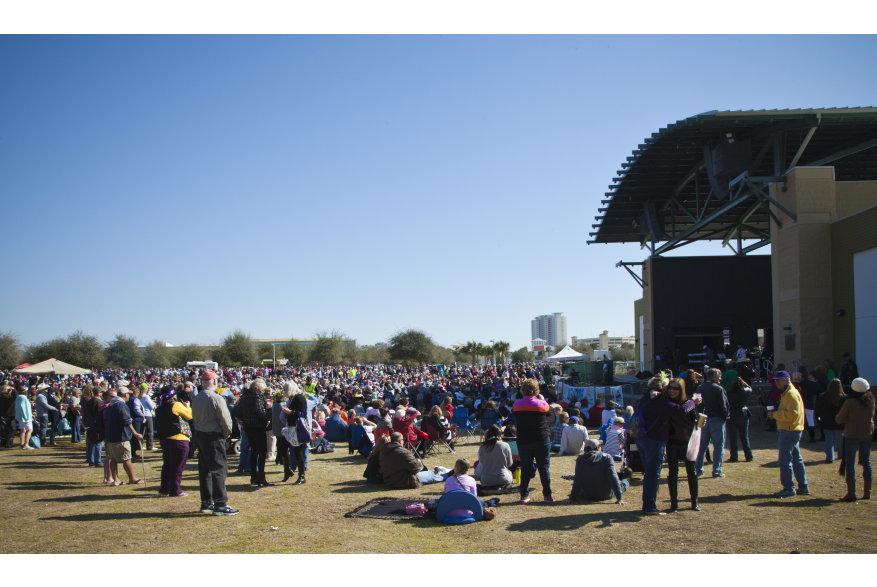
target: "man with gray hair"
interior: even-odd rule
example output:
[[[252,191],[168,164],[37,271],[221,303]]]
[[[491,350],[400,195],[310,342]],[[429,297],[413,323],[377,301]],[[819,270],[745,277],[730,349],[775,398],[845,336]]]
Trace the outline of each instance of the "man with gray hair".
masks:
[[[730,411],[728,399],[725,390],[719,383],[721,379],[721,370],[714,368],[709,368],[706,373],[705,381],[697,388],[695,393],[702,396],[703,413],[708,417],[702,431],[700,446],[695,465],[696,476],[703,476],[703,467],[705,454],[711,440],[713,445],[713,454],[712,478],[723,478],[722,467],[724,454],[725,434],[725,426],[730,417]]]
[[[231,419],[225,400],[217,392],[218,376],[213,370],[206,370],[201,374],[202,391],[192,399],[193,426],[194,430],[193,434],[198,450],[198,463],[201,504],[200,512],[220,516],[236,515],[239,511],[227,506],[227,494],[225,484],[227,475],[226,440],[231,434]]]

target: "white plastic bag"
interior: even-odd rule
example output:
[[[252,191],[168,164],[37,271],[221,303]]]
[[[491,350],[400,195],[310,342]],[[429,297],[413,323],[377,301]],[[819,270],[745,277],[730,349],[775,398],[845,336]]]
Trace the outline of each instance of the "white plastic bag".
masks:
[[[696,460],[700,449],[701,433],[702,429],[695,426],[689,441],[686,456],[687,460],[692,461]]]

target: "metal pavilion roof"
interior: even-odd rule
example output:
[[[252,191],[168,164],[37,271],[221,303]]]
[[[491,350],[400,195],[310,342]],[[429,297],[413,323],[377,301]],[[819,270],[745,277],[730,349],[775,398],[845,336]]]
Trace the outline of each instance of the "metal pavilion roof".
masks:
[[[744,254],[756,246],[740,251],[741,239],[762,239],[758,246],[768,244],[770,214],[767,184],[783,180],[787,171],[795,166],[834,165],[837,181],[877,180],[877,114],[877,107],[857,107],[705,112],[668,125],[644,140],[621,165],[602,202],[589,243],[645,242],[638,225],[646,204],[651,201],[664,215],[667,242],[655,249],[659,243],[651,243],[655,255],[696,240],[737,240],[739,252]],[[711,191],[704,160],[704,145],[721,143],[730,134],[736,140],[751,140],[753,163],[746,177],[738,177],[729,197],[718,200]]]

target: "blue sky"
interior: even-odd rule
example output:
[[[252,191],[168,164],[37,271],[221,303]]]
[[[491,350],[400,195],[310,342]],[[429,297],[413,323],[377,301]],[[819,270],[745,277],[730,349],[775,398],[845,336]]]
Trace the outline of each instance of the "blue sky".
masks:
[[[620,164],[644,137],[675,120],[710,110],[874,105],[877,101],[877,37],[439,36],[58,36],[4,36],[0,38],[0,180],[4,228],[0,259],[9,277],[0,297],[0,330],[17,332],[27,344],[82,329],[105,340],[121,332],[144,340],[212,343],[237,327],[257,338],[311,336],[318,329],[339,329],[364,344],[383,341],[400,328],[420,327],[441,344],[503,338],[517,348],[528,343],[532,317],[562,310],[572,336],[633,335],[633,302],[642,292],[616,261],[644,259],[637,245],[585,245],[598,204]],[[678,254],[722,252],[718,244],[684,248]]]

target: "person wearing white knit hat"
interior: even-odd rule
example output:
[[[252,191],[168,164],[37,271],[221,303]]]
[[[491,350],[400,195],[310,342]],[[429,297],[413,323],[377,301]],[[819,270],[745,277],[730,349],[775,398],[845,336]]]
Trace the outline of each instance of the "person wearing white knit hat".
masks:
[[[850,502],[856,501],[856,481],[855,468],[857,454],[863,468],[864,500],[870,499],[872,479],[871,454],[872,440],[874,429],[875,399],[867,380],[860,378],[855,378],[851,383],[851,390],[848,396],[836,418],[837,423],[844,424],[844,459],[847,494],[840,500]]]

